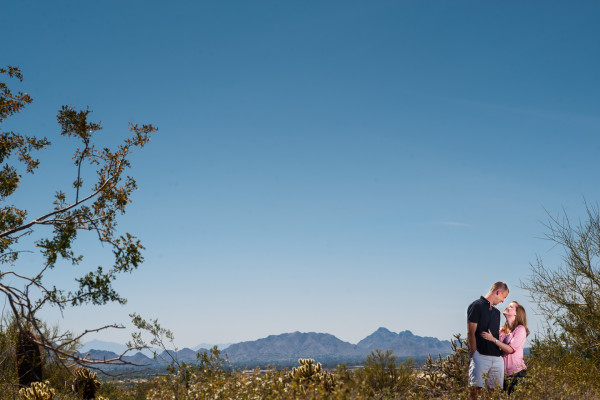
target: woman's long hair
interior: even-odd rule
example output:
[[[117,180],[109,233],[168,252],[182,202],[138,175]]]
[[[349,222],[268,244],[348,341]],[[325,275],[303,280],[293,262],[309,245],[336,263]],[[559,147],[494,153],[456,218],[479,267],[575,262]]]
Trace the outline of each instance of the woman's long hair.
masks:
[[[528,336],[530,332],[527,326],[527,319],[526,312],[523,306],[516,301],[512,301],[516,306],[516,316],[512,327],[509,326],[508,319],[505,323],[501,330],[506,334],[510,333],[516,329],[520,325],[524,326],[526,330],[526,336]]]

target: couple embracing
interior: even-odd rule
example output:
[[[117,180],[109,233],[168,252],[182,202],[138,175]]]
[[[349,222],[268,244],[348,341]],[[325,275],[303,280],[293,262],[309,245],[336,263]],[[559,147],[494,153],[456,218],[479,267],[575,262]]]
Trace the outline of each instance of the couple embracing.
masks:
[[[507,284],[503,282],[496,282],[491,288],[487,295],[481,297],[469,305],[467,312],[467,336],[470,354],[469,383],[472,388],[471,398],[476,399],[482,387],[486,386],[491,389],[504,385],[504,389],[510,394],[518,380],[525,375],[526,368],[523,358],[523,346],[528,333],[525,309],[515,301],[511,302],[503,312],[506,320],[505,324],[500,328],[501,319],[499,310],[493,307],[504,302],[509,293]]]

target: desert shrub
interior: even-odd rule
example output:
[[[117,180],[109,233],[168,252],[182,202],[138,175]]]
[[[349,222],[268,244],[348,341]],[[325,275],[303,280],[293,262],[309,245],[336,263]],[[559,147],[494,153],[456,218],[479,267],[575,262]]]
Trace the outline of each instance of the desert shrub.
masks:
[[[195,365],[192,364],[172,362],[167,369],[168,373],[164,376],[156,379],[152,382],[152,386],[148,393],[148,399],[161,399],[165,398],[174,399],[183,399],[194,398],[192,393],[200,391],[194,389],[204,385],[210,387],[214,386],[214,382],[220,382],[224,380],[227,374],[225,367],[227,364],[227,360],[221,356],[220,351],[215,347],[208,352],[198,353],[198,363]]]
[[[233,371],[226,367],[225,359],[220,358],[220,354],[214,350],[211,354],[206,353],[199,357],[199,364],[191,368],[171,369],[168,375],[154,380],[150,389],[147,393],[147,399],[152,400],[175,399],[235,399],[315,399],[332,398],[331,393],[336,384],[333,375],[327,371],[322,370],[320,363],[315,364],[313,360],[301,360],[299,367],[289,371],[281,371],[271,368],[262,371],[258,369],[253,370]],[[187,374],[184,379],[181,374]],[[180,383],[185,380],[185,384]]]
[[[534,338],[531,350],[531,355],[526,359],[527,369],[527,377],[522,384],[518,385],[514,393],[516,398],[531,399],[600,399],[600,367],[592,360],[582,357],[578,351],[565,347],[560,339],[551,334],[547,334],[543,339]]]
[[[146,400],[148,391],[153,387],[151,382],[144,381],[130,382],[103,382],[97,393],[100,396],[106,399],[131,400]]]
[[[409,360],[399,365],[397,363],[397,357],[393,355],[392,350],[383,351],[380,349],[375,349],[365,359],[363,368],[355,371],[354,374],[356,382],[355,387],[356,392],[362,396],[375,396],[379,397],[384,396],[393,396],[391,398],[407,393],[411,385],[412,377],[414,372],[413,361]]]
[[[418,378],[419,393],[424,396],[439,397],[443,395],[460,397],[465,396],[468,388],[469,353],[466,339],[461,339],[461,334],[456,334],[451,341],[452,353],[445,357],[439,356],[435,359],[429,354],[421,373]]]
[[[539,311],[545,316],[548,323],[548,330],[542,338],[534,340],[531,355],[528,361],[528,378],[520,391],[534,398],[600,398],[600,211],[598,207],[585,203],[586,216],[573,224],[566,214],[548,217],[546,237],[561,254],[561,262],[556,265],[549,264],[540,258],[531,268],[532,274],[522,287],[529,290],[532,300],[537,303]]]
[[[600,365],[600,208],[586,204],[586,217],[573,224],[566,214],[556,217],[550,216],[546,226],[547,230],[546,237],[561,254],[561,262],[554,266],[538,258],[537,263],[531,267],[532,274],[522,286],[530,292],[532,300],[537,303],[539,311],[545,316],[552,329],[551,341],[560,343],[583,358],[592,360]]]
[[[0,399],[6,398],[15,399],[20,388],[18,376],[18,365],[16,355],[17,354],[18,330],[13,318],[5,317],[0,320]],[[63,392],[65,388],[70,387],[70,383],[72,378],[71,372],[58,360],[50,355],[47,351],[41,351],[41,366],[42,374],[41,378],[53,388]],[[58,327],[48,327],[40,323],[45,335],[49,337],[56,334]],[[70,347],[64,349],[67,351],[74,351],[76,343],[72,342]]]
[[[15,367],[16,362],[15,355],[16,331],[16,325],[11,323],[5,319],[2,319],[0,326],[0,394],[16,394],[19,389],[17,371]]]
[[[214,376],[220,376],[225,372],[231,369],[226,355],[222,357],[221,351],[215,346],[208,351],[202,352],[197,354],[198,364],[198,369],[201,373],[204,378],[208,379]]]
[[[398,365],[396,357],[390,352],[374,351],[366,358],[364,367],[352,370],[342,364],[332,371],[326,371],[317,361],[301,359],[298,366],[290,371],[271,368],[233,371],[217,350],[201,354],[196,364],[172,364],[165,376],[140,384],[104,384],[96,394],[106,399],[131,400],[259,399],[264,400],[318,399],[333,400],[369,399],[378,400],[407,399],[469,399],[468,372],[469,359],[466,343],[458,334],[452,341],[453,352],[445,357],[429,358],[423,367],[418,368],[410,361]],[[600,399],[600,368],[591,361],[583,358],[557,341],[551,343],[546,336],[543,340],[535,340],[531,354],[526,360],[528,374],[510,397],[502,390],[490,391],[484,390],[479,398],[491,400],[522,399]],[[53,400],[79,400],[82,398],[56,387],[56,395]],[[12,396],[5,399],[16,399]]]

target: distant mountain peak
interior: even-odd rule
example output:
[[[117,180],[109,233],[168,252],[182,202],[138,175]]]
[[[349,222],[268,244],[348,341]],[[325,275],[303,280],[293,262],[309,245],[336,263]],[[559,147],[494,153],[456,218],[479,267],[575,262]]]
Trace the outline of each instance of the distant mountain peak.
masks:
[[[386,328],[382,327],[381,327],[361,341],[358,345],[362,342],[374,340],[378,341],[385,340],[393,340],[397,338],[398,334],[392,332]]]
[[[326,333],[304,332],[297,331],[268,336],[257,340],[232,344],[224,351],[231,362],[253,366],[261,364],[296,362],[298,358],[312,358],[320,361],[324,360],[344,362],[348,360],[360,363],[373,350],[377,349],[386,350],[390,349],[397,357],[422,357],[428,354],[448,354],[452,352],[450,342],[431,337],[422,337],[414,334],[408,330],[395,333],[384,327],[381,327],[355,345],[341,340],[333,335]],[[173,359],[192,363],[197,362],[197,350],[185,348],[176,352],[172,350],[160,352],[155,360],[151,360],[140,353],[126,358],[138,364],[163,363],[169,362]],[[105,351],[89,349],[90,357],[96,359],[103,359],[114,358],[116,354]],[[96,341],[89,344],[108,344]]]
[[[397,333],[392,332],[385,328],[379,327],[376,331],[359,342],[357,346],[365,351],[369,351],[375,349],[380,349],[385,350],[390,349],[398,356],[420,356],[428,354],[444,353],[447,354],[451,352],[451,346],[449,341],[441,341],[435,338],[429,337],[421,337],[413,334],[411,331],[407,330]]]

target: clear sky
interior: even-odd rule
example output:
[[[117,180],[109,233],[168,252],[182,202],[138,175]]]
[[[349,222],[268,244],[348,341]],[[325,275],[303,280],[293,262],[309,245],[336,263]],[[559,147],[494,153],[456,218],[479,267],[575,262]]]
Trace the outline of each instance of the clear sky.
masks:
[[[600,3],[593,1],[153,1],[25,1],[0,4],[2,35],[0,65],[20,65],[26,79],[19,87],[31,94],[35,102],[4,125],[24,133],[49,137],[54,146],[41,155],[42,169],[24,182],[14,202],[41,213],[50,207],[54,191],[74,180],[70,143],[59,136],[55,115],[62,104],[91,108],[93,119],[103,121],[102,143],[118,143],[130,122],[154,124],[160,129],[149,145],[133,158],[133,171],[140,187],[119,227],[137,235],[146,247],[144,266],[116,284],[129,303],[47,315],[49,321],[78,331],[111,322],[128,323],[127,315],[135,311],[173,330],[179,347],[249,340],[286,332],[327,332],[353,344],[380,327],[448,340],[455,333],[466,334],[466,307],[499,279],[511,286],[510,299],[525,304],[534,333],[542,322],[521,283],[528,278],[530,265],[539,255],[555,267],[559,254],[543,239],[546,210],[555,215],[563,209],[575,219],[584,213],[583,201],[600,201],[600,81]],[[110,259],[108,252],[84,237],[85,266],[92,268]],[[104,334],[101,339],[124,342],[129,334],[119,331]],[[53,278],[67,283],[75,276],[68,265]],[[18,269],[35,267],[36,258],[24,258]]]

